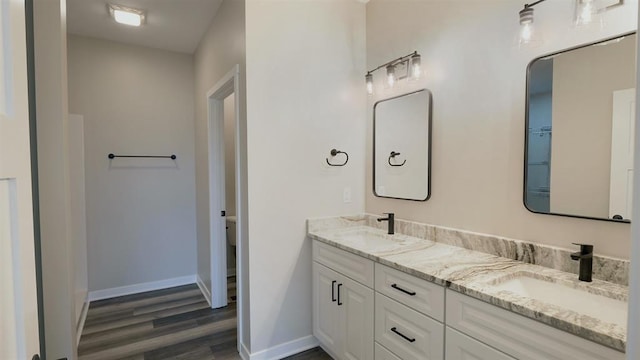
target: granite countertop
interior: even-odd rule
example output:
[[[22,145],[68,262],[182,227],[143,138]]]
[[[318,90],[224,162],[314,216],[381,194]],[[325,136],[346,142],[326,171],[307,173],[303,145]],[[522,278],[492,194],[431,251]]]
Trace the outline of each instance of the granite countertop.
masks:
[[[509,279],[523,276],[550,282],[561,283],[566,286],[599,295],[604,295],[617,301],[627,302],[628,290],[626,286],[594,279],[592,283],[580,282],[576,275],[558,270],[427,240],[402,234],[387,235],[385,231],[367,226],[332,227],[328,226],[315,226],[309,228],[308,237],[375,261],[415,276],[489,303],[619,351],[624,352],[626,347],[626,312],[617,314],[617,323],[610,323],[597,318],[598,314],[587,315],[538,300],[500,289],[498,285]]]

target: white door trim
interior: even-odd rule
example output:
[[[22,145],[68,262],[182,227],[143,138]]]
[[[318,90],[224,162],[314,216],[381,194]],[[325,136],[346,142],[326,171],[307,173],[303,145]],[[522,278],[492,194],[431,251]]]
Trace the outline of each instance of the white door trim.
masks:
[[[224,124],[223,103],[225,98],[233,93],[235,97],[234,106],[236,128],[235,141],[236,153],[235,157],[236,207],[237,224],[236,229],[236,250],[238,254],[243,254],[242,230],[245,219],[243,206],[242,181],[240,169],[244,166],[242,154],[244,153],[240,139],[240,105],[243,101],[240,97],[240,66],[236,65],[226,74],[208,91],[206,96],[208,123],[208,147],[210,246],[211,272],[211,304],[213,309],[227,305],[227,290],[226,277],[227,273],[226,256],[226,222],[224,217],[220,216],[220,211],[225,209],[224,137]],[[242,281],[243,277],[242,268],[243,263],[242,256],[238,255],[236,261],[237,303],[237,328],[238,350],[242,344],[243,304]]]

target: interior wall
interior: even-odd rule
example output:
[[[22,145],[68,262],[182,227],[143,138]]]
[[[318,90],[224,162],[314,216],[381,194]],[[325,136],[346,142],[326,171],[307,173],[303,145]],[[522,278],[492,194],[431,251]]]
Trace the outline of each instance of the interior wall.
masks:
[[[88,291],[87,237],[86,228],[85,172],[84,161],[84,120],[83,116],[75,114],[70,114],[69,118],[67,132],[68,136],[68,148],[67,155],[69,163],[70,205],[70,230],[72,245],[74,264],[73,275],[74,281],[73,285],[74,291],[75,319],[76,330],[81,318],[83,307],[87,301]]]
[[[89,275],[89,290],[94,291],[190,276],[196,273],[196,258],[194,168],[194,75],[193,58],[189,55],[71,35],[68,40],[69,78],[69,104],[71,112],[84,115],[85,128],[86,203]],[[108,153],[126,154],[164,155],[175,154],[178,159],[107,159]]]
[[[74,359],[76,354],[76,329],[74,301],[74,268],[73,245],[71,239],[71,213],[69,170],[67,152],[68,136],[67,132],[68,110],[66,18],[66,2],[62,0],[34,1],[34,41],[38,164],[39,198],[42,263],[42,277],[46,357],[52,359],[67,358]]]
[[[572,242],[593,243],[598,254],[628,259],[630,226],[626,224],[535,214],[523,207],[523,167],[526,69],[529,62],[539,56],[634,30],[637,26],[637,2],[628,2],[603,14],[606,26],[602,31],[592,28],[570,28],[574,4],[568,1],[546,2],[536,6],[536,29],[545,40],[539,47],[518,49],[516,39],[519,30],[518,15],[523,3],[496,0],[473,2],[431,1],[427,0],[399,2],[372,0],[367,5],[367,60],[369,69],[415,50],[421,53],[426,75],[414,85],[405,85],[387,94],[382,93],[369,99],[367,149],[366,211],[372,213],[395,212],[399,218],[570,248]],[[372,145],[371,106],[376,100],[423,87],[429,88],[433,94],[432,195],[428,202],[415,202],[378,198],[373,195],[371,171]]]
[[[628,299],[629,307],[627,334],[627,340],[626,355],[628,360],[631,360],[640,358],[640,256],[640,222],[634,221],[631,226],[632,237],[630,266],[629,297]],[[636,176],[633,180],[633,213],[637,214],[640,213],[640,176]],[[634,148],[634,169],[640,168],[640,141],[635,140]],[[640,67],[640,38],[636,37],[636,68]],[[640,126],[635,126],[635,139],[640,139]],[[636,88],[640,88],[640,72],[636,72]],[[636,91],[636,104],[640,104],[640,91]],[[640,111],[636,110],[636,123],[640,122]],[[639,8],[636,13],[640,13]]]
[[[239,92],[240,122],[237,139],[240,143],[240,148],[246,148],[245,45],[245,1],[224,0],[214,18],[211,25],[203,37],[194,55],[195,77],[195,105],[196,113],[195,136],[196,158],[197,254],[197,272],[205,287],[211,284],[210,244],[209,178],[207,93],[221,78],[233,69],[236,64],[240,66],[240,88]],[[240,242],[247,243],[247,210],[246,186],[247,173],[246,167],[239,167],[241,187],[236,189],[240,200],[244,205],[245,213],[241,214],[244,223],[236,225]],[[249,269],[248,252],[245,251],[237,256],[244,258],[242,273],[244,277],[238,281],[239,290],[243,293],[244,301],[239,302],[244,314],[249,313]],[[250,319],[248,315],[238,320],[243,322],[243,332],[240,340],[248,350],[252,347],[248,333]],[[246,151],[237,155],[246,164]]]
[[[249,172],[249,236],[252,298],[260,300],[251,302],[251,353],[275,357],[268,349],[286,343],[289,348],[315,344],[312,334],[311,287],[311,243],[305,239],[306,230],[305,219],[312,217],[358,213],[364,210],[364,143],[366,94],[364,88],[365,60],[365,6],[362,2],[338,0],[324,1],[286,1],[248,0],[246,5],[247,87],[247,112]],[[349,163],[343,167],[329,167],[325,161],[332,147],[349,153]],[[342,201],[345,188],[350,194],[350,203]]]
[[[604,47],[597,46],[584,48],[560,55],[554,59],[553,86],[553,130],[551,160],[551,211],[559,213],[579,214],[605,218],[609,216],[613,97],[613,91],[635,88],[635,38],[628,37],[620,42],[608,44]],[[581,60],[588,57],[589,61]]]

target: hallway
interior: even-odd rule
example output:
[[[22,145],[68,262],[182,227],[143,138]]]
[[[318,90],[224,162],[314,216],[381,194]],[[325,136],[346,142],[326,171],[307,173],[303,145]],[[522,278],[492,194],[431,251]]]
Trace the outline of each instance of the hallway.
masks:
[[[171,358],[190,359],[239,359],[236,349],[236,302],[230,302],[228,307],[217,309],[211,309],[197,286],[193,284],[178,287],[93,302],[90,307],[78,350],[79,358],[83,360],[99,360],[122,359],[150,360]]]
[[[211,309],[196,284],[182,286],[92,302],[90,306],[78,349],[79,360],[106,360],[125,359],[129,360],[192,359],[241,359],[236,349],[237,344],[236,331],[236,287],[235,276],[230,276],[228,280],[229,305],[225,308]],[[331,359],[322,349],[316,348],[287,358],[291,360],[324,360]]]

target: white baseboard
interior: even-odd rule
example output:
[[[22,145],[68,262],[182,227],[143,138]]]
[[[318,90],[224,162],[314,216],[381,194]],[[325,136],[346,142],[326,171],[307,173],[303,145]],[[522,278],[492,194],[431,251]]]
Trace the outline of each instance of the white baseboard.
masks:
[[[282,344],[251,354],[249,354],[246,348],[242,344],[242,352],[239,354],[246,360],[276,360],[308,350],[313,348],[319,346],[319,343],[315,337],[311,335]]]
[[[89,301],[95,301],[100,300],[138,293],[163,289],[178,286],[196,283],[196,274],[151,282],[137,284],[107,289],[98,290],[89,292]]]
[[[208,303],[211,308],[212,303],[211,300],[211,294],[204,283],[204,282],[199,275],[196,275],[197,280],[197,284]]]
[[[243,342],[241,345],[241,348],[239,354],[242,360],[250,360],[251,356],[250,353],[244,344]]]
[[[90,302],[89,299],[89,293],[87,293],[87,295],[83,304],[83,306],[79,321],[76,327],[76,346],[78,346],[81,338],[82,333],[86,319],[89,307]]]

